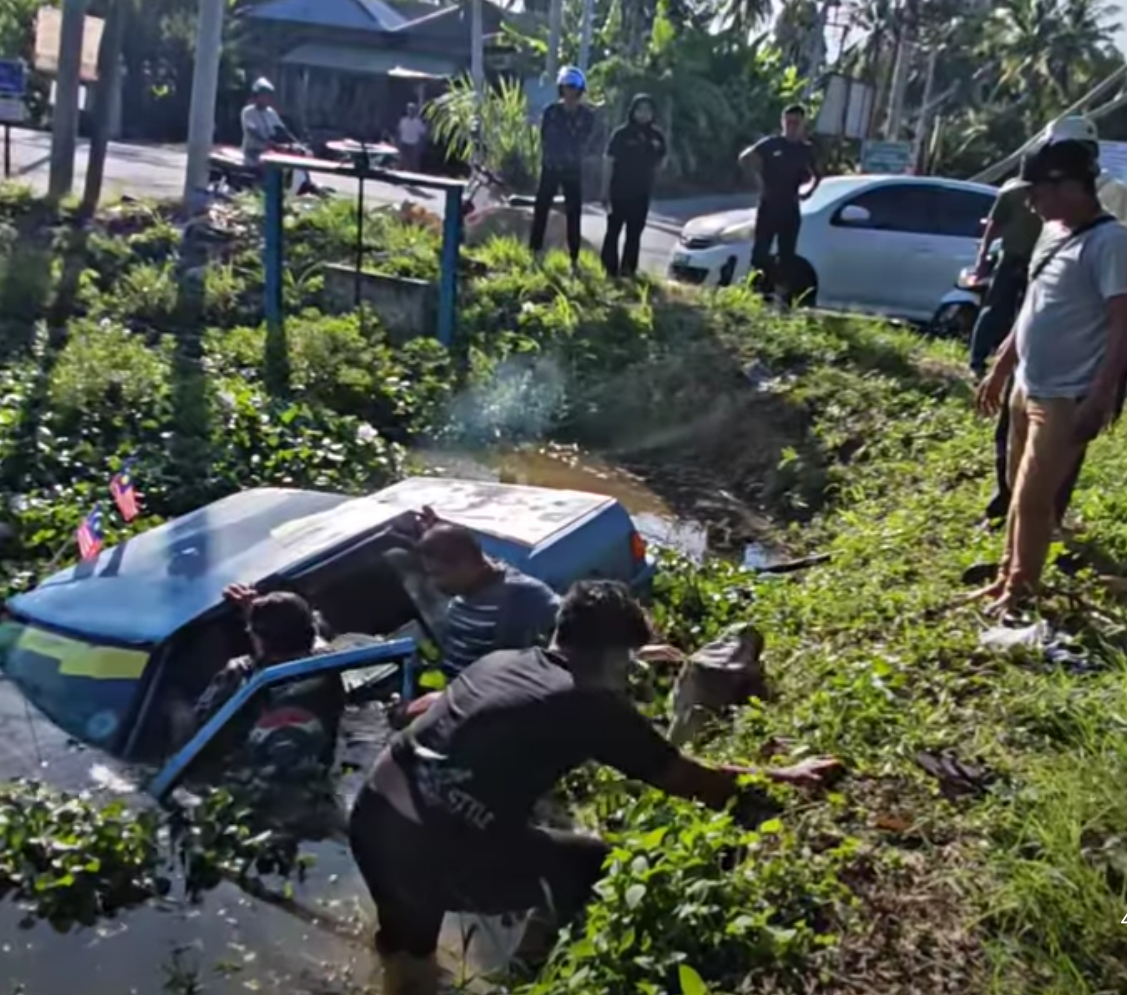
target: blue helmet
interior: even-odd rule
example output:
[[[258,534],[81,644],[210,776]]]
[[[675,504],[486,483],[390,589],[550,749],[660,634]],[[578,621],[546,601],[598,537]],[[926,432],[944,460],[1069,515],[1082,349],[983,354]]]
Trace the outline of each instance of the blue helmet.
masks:
[[[578,68],[573,66],[564,66],[560,70],[557,76],[557,84],[558,88],[571,87],[581,92],[586,91],[586,82],[584,73]]]

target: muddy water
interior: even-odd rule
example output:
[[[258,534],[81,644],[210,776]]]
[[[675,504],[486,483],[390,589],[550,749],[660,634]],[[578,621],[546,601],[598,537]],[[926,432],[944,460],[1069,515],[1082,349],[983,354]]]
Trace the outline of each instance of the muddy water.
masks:
[[[344,846],[330,842],[307,847],[317,860],[306,881],[296,886],[292,904],[276,903],[249,896],[233,884],[218,888],[198,906],[172,901],[135,910],[93,929],[80,929],[61,936],[42,923],[21,929],[23,913],[10,903],[0,904],[0,995],[16,990],[27,995],[147,995],[164,992],[174,995],[233,995],[256,991],[306,995],[376,995],[379,991],[375,962],[369,951],[373,914],[362,883]],[[708,547],[708,529],[698,521],[678,519],[673,510],[638,478],[621,469],[566,447],[540,447],[487,455],[429,452],[416,455],[430,474],[605,493],[619,500],[631,513],[641,533],[651,542],[672,546],[698,558]],[[69,790],[95,790],[108,796],[124,793],[139,804],[147,804],[138,789],[147,772],[123,771],[94,752],[78,749],[45,719],[30,712],[16,692],[0,678],[0,778],[34,777]],[[454,978],[464,980],[499,966],[518,939],[513,929],[497,921],[471,923],[449,916],[443,938],[443,960]],[[364,769],[385,737],[384,727],[369,714],[350,715],[345,732],[350,760]],[[342,785],[342,796],[349,801],[357,784]]]

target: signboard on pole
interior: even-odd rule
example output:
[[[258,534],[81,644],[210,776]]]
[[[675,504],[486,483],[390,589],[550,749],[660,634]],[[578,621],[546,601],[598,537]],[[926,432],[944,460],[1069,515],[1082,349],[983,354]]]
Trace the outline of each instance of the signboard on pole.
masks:
[[[910,174],[914,171],[913,143],[908,141],[865,141],[862,146],[861,171],[868,174],[905,175]]]
[[[0,124],[20,124],[25,121],[27,114],[25,98],[27,86],[26,69],[22,60],[0,59]]]
[[[39,10],[37,17],[34,65],[38,71],[51,75],[57,75],[61,40],[62,14],[59,9],[44,7]],[[104,28],[104,19],[88,16],[85,19],[80,76],[81,83],[93,83],[97,81],[98,54]]]

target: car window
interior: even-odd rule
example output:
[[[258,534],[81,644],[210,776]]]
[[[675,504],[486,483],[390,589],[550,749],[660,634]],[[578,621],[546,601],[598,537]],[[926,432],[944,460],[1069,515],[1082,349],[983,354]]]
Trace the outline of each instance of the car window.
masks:
[[[982,233],[982,220],[989,212],[992,201],[989,195],[968,191],[910,184],[892,184],[865,191],[845,203],[834,215],[833,224],[847,227],[895,232],[977,238]],[[869,212],[870,219],[864,223],[842,221],[842,212],[851,204]]]
[[[133,709],[149,659],[149,651],[96,644],[63,635],[11,618],[0,625],[0,671],[36,706],[61,728],[78,739],[112,751],[124,736],[126,721]]]

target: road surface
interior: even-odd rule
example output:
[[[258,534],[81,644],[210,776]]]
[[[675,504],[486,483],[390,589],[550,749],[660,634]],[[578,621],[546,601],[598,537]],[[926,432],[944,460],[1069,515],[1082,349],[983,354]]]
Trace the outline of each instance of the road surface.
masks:
[[[186,154],[181,146],[140,145],[124,143],[111,143],[105,174],[104,197],[110,199],[124,195],[160,199],[179,199],[182,195]],[[689,218],[705,213],[750,205],[748,196],[721,196],[655,202],[650,222],[643,238],[640,264],[645,271],[656,274],[664,273],[680,227]],[[50,133],[13,128],[11,153],[12,179],[45,192],[49,175]],[[372,182],[365,185],[365,199],[372,204],[399,204],[406,199],[427,203],[430,208],[441,210],[441,204],[425,191]],[[605,234],[606,220],[601,208],[589,206],[583,215],[583,235],[592,245],[600,245]],[[81,140],[76,161],[76,190],[81,190],[87,164],[88,144]],[[341,195],[356,197],[356,182],[347,178],[334,178],[330,183]]]

